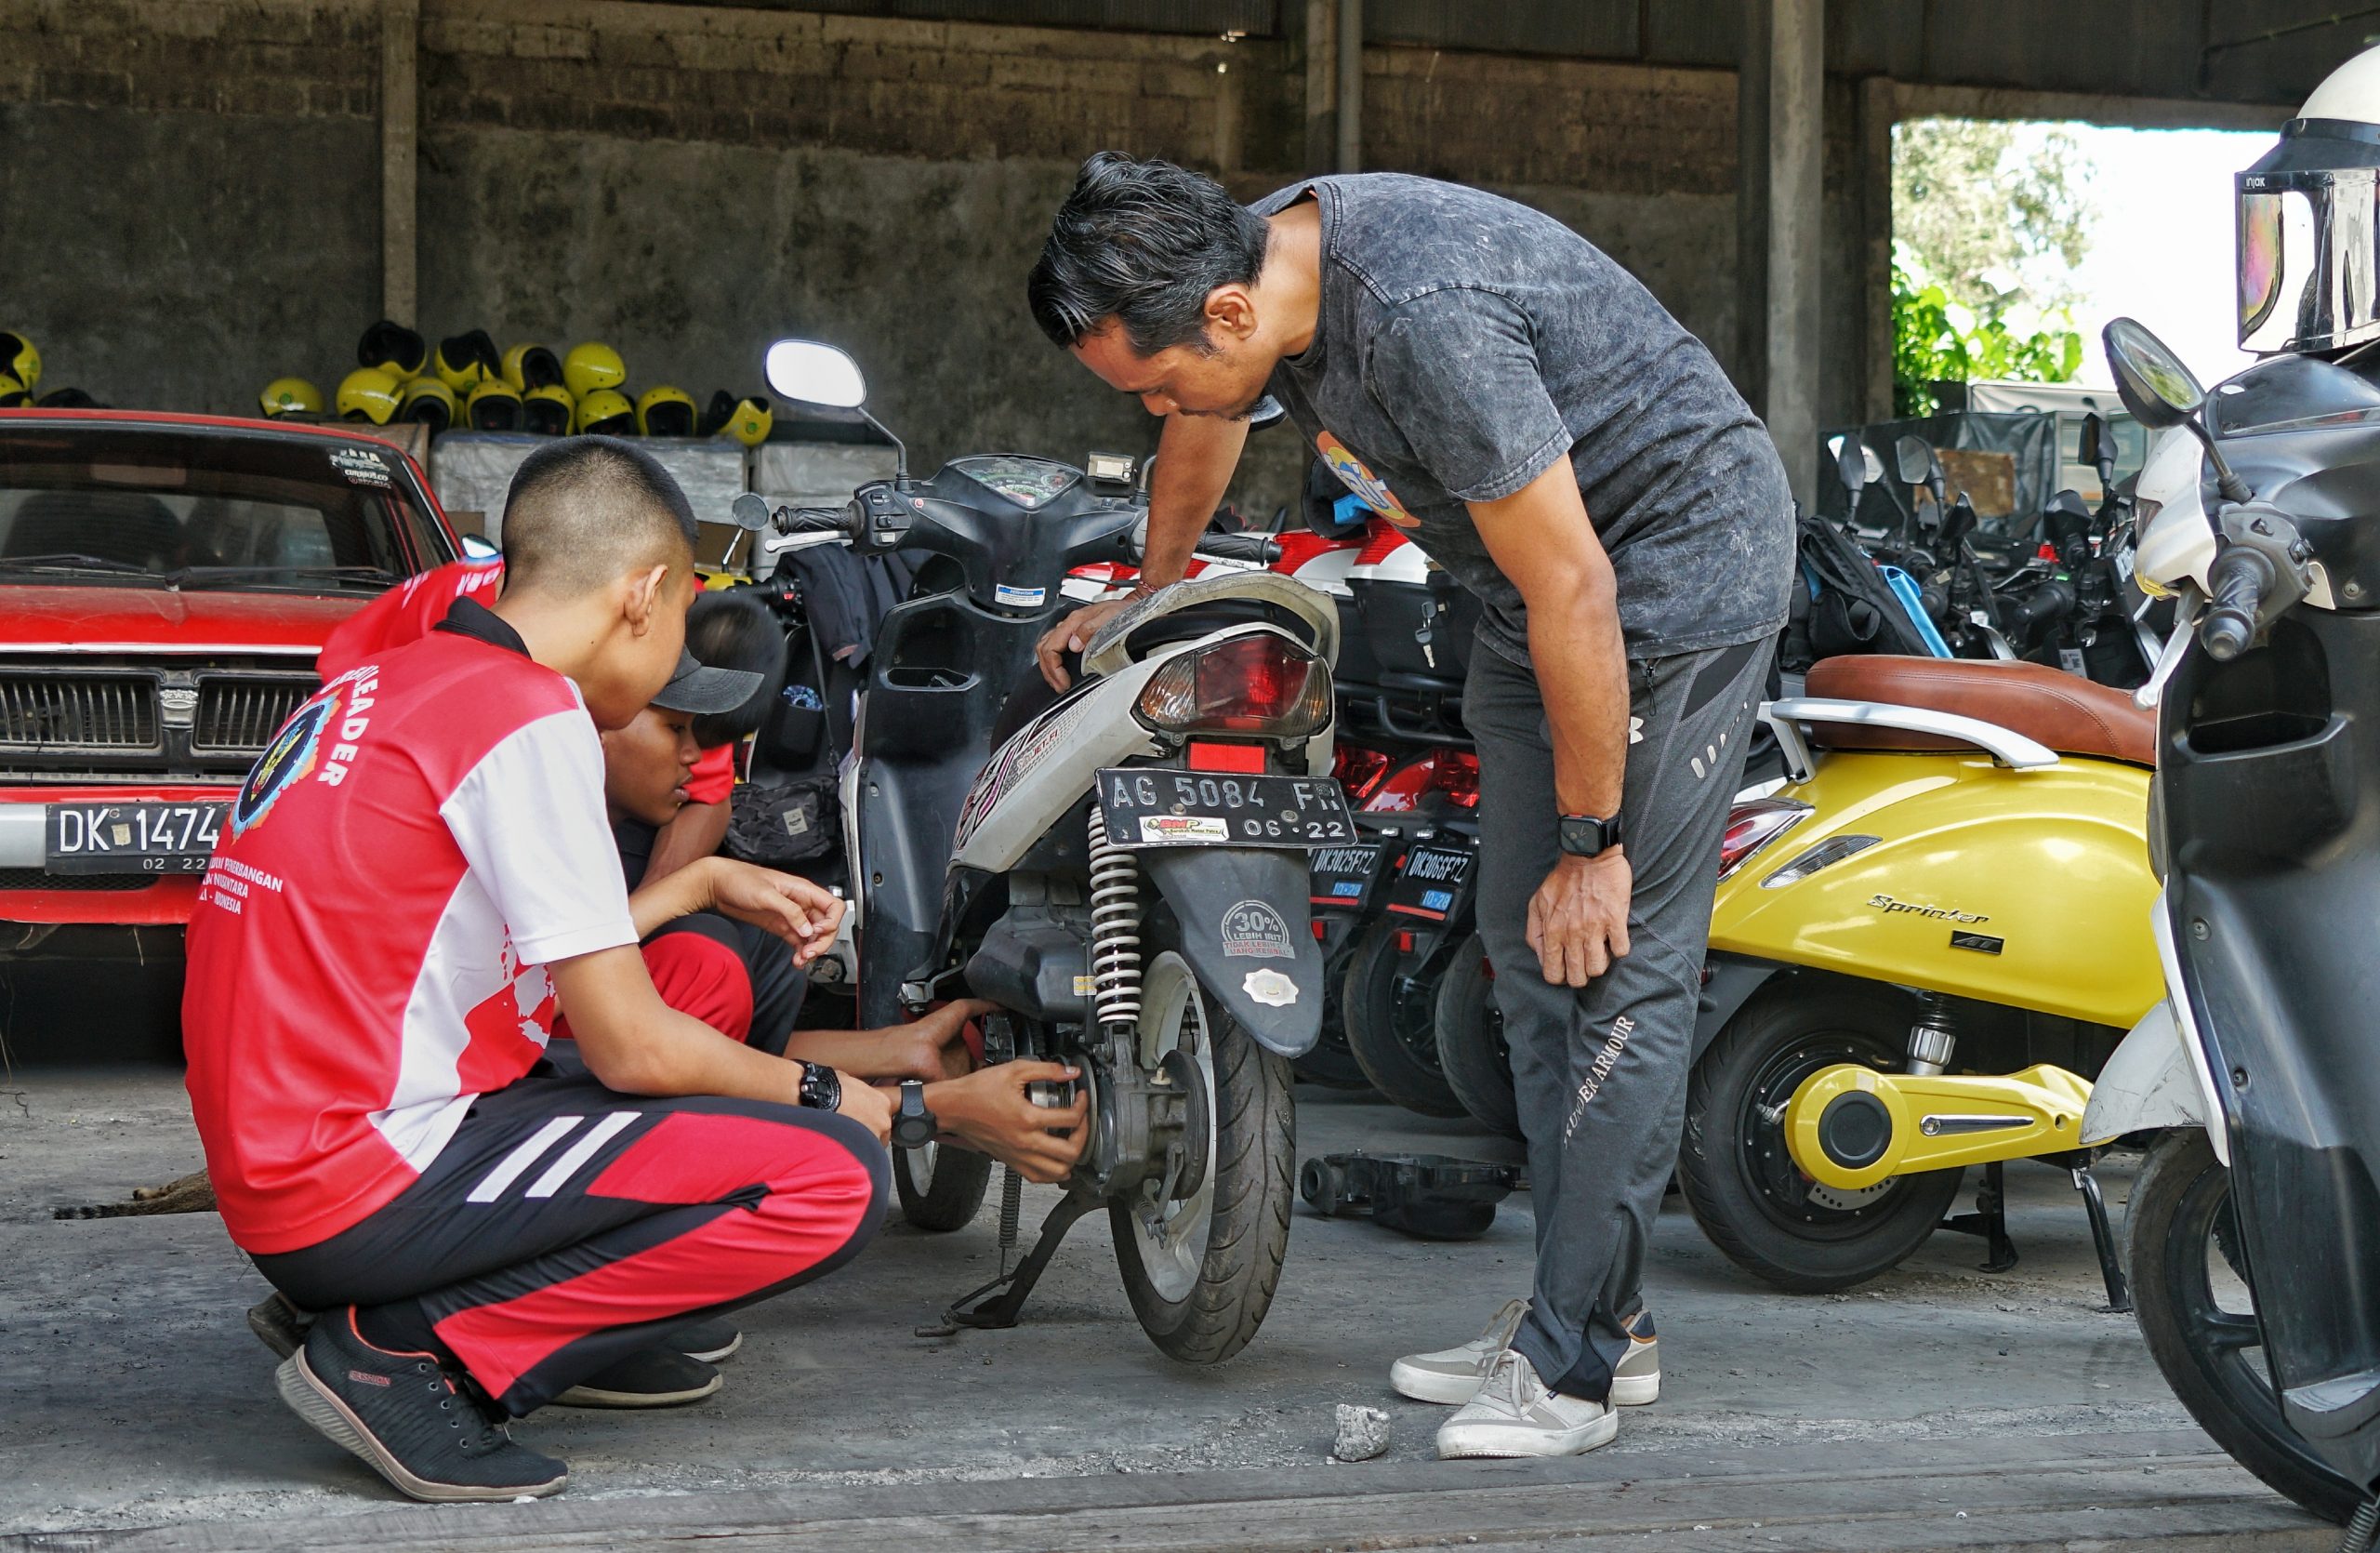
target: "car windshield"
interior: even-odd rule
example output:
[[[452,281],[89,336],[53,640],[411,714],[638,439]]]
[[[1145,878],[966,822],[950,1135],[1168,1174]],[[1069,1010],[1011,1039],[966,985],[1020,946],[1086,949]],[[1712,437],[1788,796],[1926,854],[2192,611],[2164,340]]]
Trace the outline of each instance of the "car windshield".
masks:
[[[370,442],[177,428],[22,423],[0,429],[0,584],[97,582],[337,592],[376,588],[448,559],[435,523],[419,506],[395,451]]]

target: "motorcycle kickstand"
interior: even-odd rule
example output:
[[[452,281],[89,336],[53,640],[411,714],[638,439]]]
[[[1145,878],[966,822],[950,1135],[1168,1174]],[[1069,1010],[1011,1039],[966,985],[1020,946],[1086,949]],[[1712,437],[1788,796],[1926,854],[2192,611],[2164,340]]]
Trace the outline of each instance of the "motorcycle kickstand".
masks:
[[[1006,1329],[1017,1325],[1020,1310],[1072,1226],[1104,1200],[1078,1190],[1064,1197],[1043,1222],[1034,1247],[1017,1267],[959,1298],[947,1308],[945,1320],[950,1326],[987,1330]]]
[[[2087,1165],[2071,1169],[2074,1187],[2082,1193],[2108,1297],[2108,1311],[2120,1314],[2132,1312],[2134,1307],[2100,1188],[2091,1168]]]
[[[1989,1272],[2004,1272],[2018,1264],[2018,1254],[2006,1229],[2003,1161],[1993,1161],[1985,1165],[1985,1178],[1977,1194],[1975,1213],[1951,1216],[1941,1221],[1941,1228],[1957,1232],[1977,1235],[1987,1240],[1987,1259],[1978,1269]]]

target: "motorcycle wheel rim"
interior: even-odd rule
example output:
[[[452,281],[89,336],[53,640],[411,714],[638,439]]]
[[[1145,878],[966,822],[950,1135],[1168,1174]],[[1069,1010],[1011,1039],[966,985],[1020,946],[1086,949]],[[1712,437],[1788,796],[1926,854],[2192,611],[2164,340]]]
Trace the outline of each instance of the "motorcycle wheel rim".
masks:
[[[2262,1417],[2268,1429],[2293,1438],[2265,1365],[2253,1289],[2237,1259],[2238,1236],[2227,1171],[2215,1164],[2188,1185],[2184,1201],[2167,1231],[2167,1295],[2185,1343],[2207,1377],[2244,1416]]]
[[[1895,1175],[1855,1192],[1825,1188],[1801,1172],[1787,1148],[1782,1122],[1769,1122],[1764,1112],[1785,1106],[1804,1080],[1819,1069],[1844,1061],[1888,1070],[1891,1056],[1879,1046],[1848,1031],[1824,1030],[1803,1034],[1764,1060],[1745,1091],[1735,1130],[1739,1144],[1739,1168],[1763,1215],[1795,1235],[1813,1240],[1853,1240],[1881,1220],[1907,1183]]]
[[[1400,1047],[1429,1075],[1443,1077],[1435,1029],[1435,988],[1442,976],[1442,957],[1434,956],[1429,962],[1414,964],[1409,971],[1401,964],[1392,972],[1390,1030]]]
[[[1202,1275],[1212,1226],[1215,1176],[1220,1166],[1213,1045],[1207,1034],[1207,1015],[1195,977],[1180,955],[1168,951],[1157,955],[1144,976],[1141,1043],[1144,1059],[1178,1048],[1189,1053],[1206,1088],[1206,1176],[1187,1198],[1161,1204],[1151,1201],[1158,1187],[1154,1180],[1143,1187],[1130,1216],[1132,1250],[1153,1290],[1170,1305],[1188,1299]]]

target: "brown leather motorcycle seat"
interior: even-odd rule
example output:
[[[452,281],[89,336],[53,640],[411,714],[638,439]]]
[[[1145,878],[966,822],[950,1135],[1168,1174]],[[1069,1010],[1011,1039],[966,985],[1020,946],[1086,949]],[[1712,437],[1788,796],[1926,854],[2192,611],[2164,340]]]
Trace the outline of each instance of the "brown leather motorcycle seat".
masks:
[[[2154,764],[2156,716],[2134,704],[2130,694],[2040,664],[2019,661],[1952,659],[1887,655],[1847,655],[1814,663],[1805,679],[1809,697],[1867,701],[1930,710],[1974,719],[2015,731],[2061,754],[2109,759],[2147,766]],[[1812,738],[1822,747],[1915,750],[1970,748],[1937,736],[1881,727],[1818,723],[1811,724]]]

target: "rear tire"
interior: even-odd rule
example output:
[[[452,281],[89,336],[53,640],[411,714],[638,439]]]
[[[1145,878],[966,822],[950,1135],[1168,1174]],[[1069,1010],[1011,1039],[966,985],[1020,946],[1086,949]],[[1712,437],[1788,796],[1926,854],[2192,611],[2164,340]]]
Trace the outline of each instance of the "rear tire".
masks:
[[[1785,1104],[1804,1077],[1846,1060],[1886,1071],[1899,1070],[1918,1006],[1902,992],[1847,980],[1784,977],[1761,989],[1723,1029],[1691,1072],[1678,1178],[1687,1206],[1711,1242],[1739,1267],[1790,1293],[1831,1293],[1846,1289],[1896,1267],[1929,1237],[1957,1197],[1964,1171],[1949,1169],[1895,1176],[1854,1193],[1823,1187],[1801,1173],[1787,1149],[1781,1122],[1765,1121],[1761,1112]]]
[[[1296,1078],[1335,1090],[1360,1092],[1371,1088],[1347,1042],[1342,995],[1342,976],[1336,974],[1338,967],[1326,963],[1321,1028],[1316,1046],[1291,1062]]]
[[[2228,1171],[2217,1160],[2203,1130],[2167,1132],[2151,1147],[2133,1188],[2126,1228],[2137,1321],[2158,1368],[2194,1420],[2228,1453],[2265,1483],[2315,1514],[2345,1523],[2361,1501],[2353,1485],[2319,1460],[2285,1419],[2272,1387],[2253,1314],[2230,1308],[2254,1300],[2221,1246],[2232,1236]]]
[[[1150,1193],[1109,1203],[1111,1232],[1125,1292],[1144,1330],[1161,1351],[1184,1364],[1215,1364],[1231,1358],[1252,1338],[1269,1309],[1286,1257],[1295,1184],[1295,1122],[1289,1062],[1262,1047],[1203,992],[1178,954],[1159,952],[1144,977],[1144,1037],[1191,1051],[1210,1084],[1208,1179],[1184,1203],[1156,1205]],[[1204,1213],[1203,1230],[1189,1215]]]
[[[938,1233],[960,1229],[974,1220],[985,1198],[994,1161],[987,1156],[950,1145],[930,1144],[916,1149],[895,1148],[892,1151],[892,1181],[906,1222],[919,1228]]]
[[[1387,1098],[1421,1115],[1455,1119],[1468,1114],[1440,1068],[1435,1025],[1438,984],[1455,951],[1444,944],[1424,962],[1397,951],[1398,922],[1386,918],[1369,924],[1356,941],[1343,978],[1341,1002],[1349,1048],[1367,1079]]]
[[[1481,940],[1475,934],[1458,948],[1441,983],[1436,1002],[1436,1039],[1443,1075],[1451,1091],[1471,1117],[1490,1131],[1511,1138],[1521,1138],[1514,1083],[1500,1011],[1494,1001],[1495,980]]]

